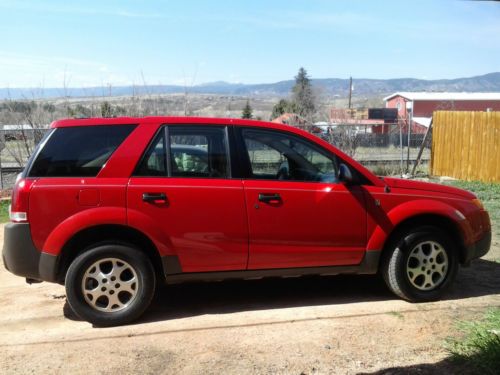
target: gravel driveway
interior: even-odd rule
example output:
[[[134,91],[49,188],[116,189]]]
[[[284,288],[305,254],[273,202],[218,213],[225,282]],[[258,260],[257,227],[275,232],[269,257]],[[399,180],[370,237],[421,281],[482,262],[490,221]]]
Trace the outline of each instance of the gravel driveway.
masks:
[[[454,326],[457,319],[475,319],[491,306],[500,307],[500,247],[496,239],[493,248],[485,258],[460,271],[454,288],[442,302],[413,304],[396,299],[377,277],[318,277],[175,285],[161,288],[149,311],[135,324],[122,327],[97,329],[73,316],[65,301],[65,292],[62,286],[45,283],[29,285],[0,266],[0,372],[6,374],[46,373],[57,374],[77,373],[88,374],[171,374],[175,373],[214,374],[226,373],[293,374],[417,373],[426,374],[459,371],[447,359],[443,344],[445,338],[456,333]]]

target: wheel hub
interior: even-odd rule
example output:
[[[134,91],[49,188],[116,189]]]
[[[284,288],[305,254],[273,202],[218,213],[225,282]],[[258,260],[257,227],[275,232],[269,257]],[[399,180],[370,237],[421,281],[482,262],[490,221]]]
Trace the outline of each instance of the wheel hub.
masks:
[[[85,271],[82,281],[82,292],[87,303],[93,308],[102,312],[114,312],[122,310],[129,306],[133,302],[137,295],[138,291],[138,278],[135,270],[129,263],[117,258],[106,258],[95,262]]]

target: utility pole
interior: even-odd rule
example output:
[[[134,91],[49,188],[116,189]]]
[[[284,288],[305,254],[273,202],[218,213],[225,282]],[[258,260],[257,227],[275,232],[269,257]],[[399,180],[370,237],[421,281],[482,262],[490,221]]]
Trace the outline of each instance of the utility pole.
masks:
[[[407,160],[406,173],[409,174],[410,172],[410,151],[411,135],[411,131],[413,112],[413,102],[407,102],[407,154]]]
[[[415,174],[416,169],[420,162],[422,156],[423,150],[426,145],[429,136],[432,132],[433,119],[431,116],[431,120],[423,139],[422,143],[420,146],[419,152],[412,171],[411,175],[414,176]]]
[[[350,77],[349,88],[349,95],[348,108],[351,109],[352,90],[352,76]]]

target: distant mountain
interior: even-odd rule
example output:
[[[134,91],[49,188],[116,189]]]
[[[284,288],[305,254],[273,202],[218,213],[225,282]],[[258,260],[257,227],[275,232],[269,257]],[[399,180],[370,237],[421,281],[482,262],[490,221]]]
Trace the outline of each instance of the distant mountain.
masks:
[[[247,84],[220,82],[207,83],[189,87],[170,85],[133,86],[74,88],[63,89],[59,88],[32,89],[26,88],[0,88],[0,99],[18,99],[72,97],[89,97],[116,96],[125,96],[145,94],[167,94],[184,93],[187,88],[188,93],[227,95],[235,95],[252,97],[259,96],[270,96],[283,97],[288,95],[294,83],[293,79],[274,83],[262,84]],[[353,79],[354,95],[367,97],[388,95],[398,91],[424,91],[475,92],[500,92],[500,71],[479,76],[465,78],[432,80],[425,80],[410,78],[384,79]],[[312,79],[313,85],[323,93],[330,96],[346,96],[349,89],[349,79],[328,78],[326,79]]]

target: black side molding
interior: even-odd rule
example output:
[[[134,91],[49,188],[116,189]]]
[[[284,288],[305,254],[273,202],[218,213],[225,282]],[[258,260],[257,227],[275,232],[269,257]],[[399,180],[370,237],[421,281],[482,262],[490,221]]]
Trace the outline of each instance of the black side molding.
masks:
[[[161,258],[165,277],[167,277],[167,275],[171,275],[178,274],[182,273],[182,269],[177,255],[168,255],[166,256],[162,256]]]
[[[180,264],[178,260],[177,256],[170,256],[162,257],[163,265],[166,276],[166,280],[167,284],[172,284],[190,281],[215,281],[229,279],[250,279],[270,277],[290,277],[312,275],[328,275],[351,274],[377,274],[381,251],[367,251],[361,263],[357,265],[349,266],[331,266],[313,267],[295,268],[252,270],[242,270],[215,272],[182,273]],[[179,272],[168,272],[168,270],[177,271]]]

